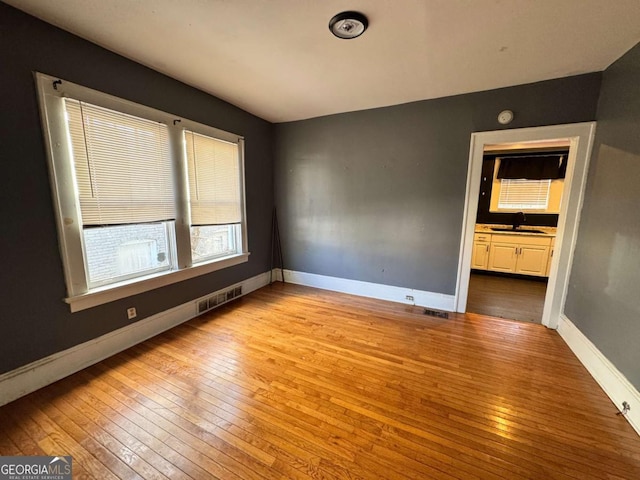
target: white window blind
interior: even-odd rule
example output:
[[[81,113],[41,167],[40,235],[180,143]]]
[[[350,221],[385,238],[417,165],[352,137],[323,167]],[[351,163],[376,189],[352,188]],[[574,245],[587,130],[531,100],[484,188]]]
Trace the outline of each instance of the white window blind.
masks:
[[[551,180],[502,179],[501,182],[498,208],[503,209],[534,210],[543,210],[548,207],[549,195]]]
[[[185,131],[185,136],[189,185],[189,196],[191,211],[191,225],[220,225],[240,223],[242,218],[240,171],[240,161],[238,144],[224,141],[189,131]]]
[[[176,219],[172,167],[169,152],[168,127],[163,124],[67,98],[65,105],[71,140],[82,221],[84,225],[109,225],[153,222]]]

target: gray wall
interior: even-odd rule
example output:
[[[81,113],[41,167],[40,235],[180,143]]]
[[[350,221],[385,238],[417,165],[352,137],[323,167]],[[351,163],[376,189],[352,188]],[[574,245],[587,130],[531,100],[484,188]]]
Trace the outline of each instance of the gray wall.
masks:
[[[565,309],[566,315],[627,378],[636,388],[640,389],[640,117],[640,43],[618,60],[604,72],[600,98],[597,111],[597,127],[595,144],[589,170],[587,187]]]
[[[268,270],[270,263],[269,247],[273,196],[272,125],[229,104],[135,63],[0,3],[0,89],[2,93],[0,112],[0,167],[1,171],[0,206],[1,210],[0,251],[2,255],[0,285],[0,374],[128,324],[125,308],[135,306],[141,319]],[[58,243],[35,87],[32,71],[40,71],[89,87],[245,136],[246,140],[246,177],[250,259],[248,263],[133,297],[73,314],[62,300],[66,293]]]
[[[286,269],[454,295],[458,263],[470,138],[472,132],[501,129],[495,117],[504,108],[512,109],[516,116],[509,128],[592,121],[595,117],[601,74],[591,74],[520,86],[276,125],[275,188]]]

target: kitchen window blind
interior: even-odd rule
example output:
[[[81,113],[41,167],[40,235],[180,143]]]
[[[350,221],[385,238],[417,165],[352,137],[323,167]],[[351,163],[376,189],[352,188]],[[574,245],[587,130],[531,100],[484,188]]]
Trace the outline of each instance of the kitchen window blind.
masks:
[[[176,219],[172,167],[169,151],[168,130],[166,125],[75,100],[66,98],[64,102],[71,141],[75,174],[83,225],[111,225],[156,222]]]
[[[498,203],[498,208],[502,209],[523,210],[545,210],[548,206],[551,180],[535,180],[513,179],[502,179],[501,181],[499,198]]]
[[[191,225],[223,225],[240,223],[242,217],[240,160],[238,144],[217,139],[185,130],[185,136],[189,185],[189,198],[191,210]]]

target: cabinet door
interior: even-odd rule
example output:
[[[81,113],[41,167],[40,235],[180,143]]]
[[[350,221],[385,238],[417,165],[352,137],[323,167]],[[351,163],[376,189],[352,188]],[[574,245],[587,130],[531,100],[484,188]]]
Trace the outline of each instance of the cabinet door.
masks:
[[[516,254],[518,246],[517,244],[500,243],[491,243],[488,269],[496,271],[514,273],[516,270],[517,254]]]
[[[538,276],[546,276],[549,256],[549,246],[527,245],[521,245],[519,246],[516,269],[516,273]]]
[[[555,246],[555,239],[554,237],[551,241],[549,256],[547,265],[546,276],[548,277],[550,274],[551,265],[553,258]]]
[[[484,242],[474,242],[473,247],[473,252],[472,257],[471,268],[475,269],[479,269],[486,270],[488,266],[489,250],[491,244]]]

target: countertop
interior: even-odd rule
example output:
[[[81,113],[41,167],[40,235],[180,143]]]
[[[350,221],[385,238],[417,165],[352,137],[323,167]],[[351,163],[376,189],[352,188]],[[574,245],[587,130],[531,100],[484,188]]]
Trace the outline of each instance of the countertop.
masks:
[[[557,229],[556,227],[545,227],[525,225],[520,226],[519,229],[533,229],[541,231],[545,233],[537,233],[521,232],[517,230],[511,230],[512,225],[482,224],[475,224],[475,233],[499,234],[535,236],[548,237],[555,237]],[[509,231],[495,231],[491,228],[509,228]]]

